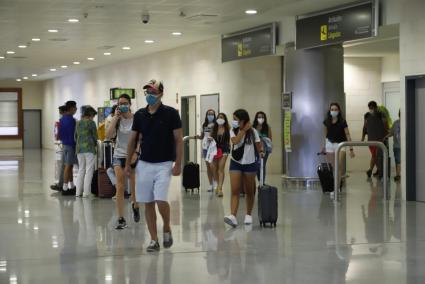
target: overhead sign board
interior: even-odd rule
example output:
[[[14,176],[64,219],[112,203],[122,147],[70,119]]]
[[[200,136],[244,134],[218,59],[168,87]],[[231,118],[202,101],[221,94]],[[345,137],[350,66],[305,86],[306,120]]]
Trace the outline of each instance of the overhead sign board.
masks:
[[[277,23],[272,23],[247,30],[225,35],[222,35],[222,62],[226,62],[236,60],[261,56],[272,55],[276,53],[277,31]]]
[[[378,6],[376,1],[369,1],[358,3],[336,9],[321,12],[309,15],[301,16],[297,17],[296,26],[296,49],[305,49],[329,45],[340,44],[349,41],[358,40],[372,37],[377,35],[378,23]]]
[[[130,96],[131,99],[135,99],[135,89],[125,88],[111,88],[110,91],[110,99],[113,100],[118,100],[119,98],[122,94],[126,94]]]

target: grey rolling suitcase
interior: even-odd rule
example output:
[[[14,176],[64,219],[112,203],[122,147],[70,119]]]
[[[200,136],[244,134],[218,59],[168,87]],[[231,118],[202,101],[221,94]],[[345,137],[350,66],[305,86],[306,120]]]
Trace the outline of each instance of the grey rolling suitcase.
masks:
[[[278,216],[278,199],[277,188],[269,185],[265,185],[263,179],[263,159],[261,159],[260,180],[260,184],[258,188],[258,214],[260,225],[265,227],[268,223],[272,227],[276,227],[277,220]]]

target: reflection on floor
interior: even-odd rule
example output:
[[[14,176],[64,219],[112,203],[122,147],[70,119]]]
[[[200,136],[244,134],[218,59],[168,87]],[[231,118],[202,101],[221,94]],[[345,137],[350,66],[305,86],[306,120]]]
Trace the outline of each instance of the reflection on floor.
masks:
[[[279,186],[279,217],[277,229],[260,228],[256,217],[252,228],[243,226],[233,230],[224,225],[223,216],[229,213],[229,187],[227,182],[224,199],[220,199],[206,192],[206,185],[199,194],[186,194],[181,190],[179,177],[173,180],[170,196],[175,244],[170,250],[163,250],[157,255],[150,255],[144,252],[149,239],[144,221],[138,224],[130,222],[128,229],[116,232],[113,227],[116,219],[113,200],[99,199],[92,200],[61,196],[49,189],[49,184],[54,180],[54,153],[50,151],[26,151],[23,158],[18,160],[0,159],[0,225],[0,283],[284,283],[425,283],[425,222],[420,217],[425,216],[425,205],[400,201],[400,187],[391,182],[391,200],[387,203],[382,202],[381,187],[376,181],[367,181],[364,174],[353,174],[348,180],[348,187],[336,209],[328,196],[321,194],[320,190],[299,190],[282,188],[279,176],[268,176],[269,183]],[[243,204],[238,218],[243,219]],[[129,206],[127,220],[132,220]]]

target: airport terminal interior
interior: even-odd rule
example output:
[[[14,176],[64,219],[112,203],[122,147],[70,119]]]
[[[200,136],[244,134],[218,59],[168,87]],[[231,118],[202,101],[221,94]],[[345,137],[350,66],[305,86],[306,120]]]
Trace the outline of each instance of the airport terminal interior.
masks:
[[[0,283],[302,283],[393,283],[402,284],[425,283],[425,221],[419,218],[425,214],[425,94],[425,0],[11,0],[0,0],[0,226]],[[133,162],[132,141],[139,152]],[[156,224],[158,239],[151,233]],[[133,172],[135,183],[126,176]]]

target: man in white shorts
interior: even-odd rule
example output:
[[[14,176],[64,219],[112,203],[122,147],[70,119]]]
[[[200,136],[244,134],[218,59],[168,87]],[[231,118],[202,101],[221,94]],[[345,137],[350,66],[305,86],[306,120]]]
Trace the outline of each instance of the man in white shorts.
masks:
[[[170,181],[172,176],[179,176],[181,172],[182,146],[182,129],[181,120],[177,110],[171,107],[162,104],[163,89],[164,89],[162,82],[154,80],[150,80],[144,87],[146,99],[148,106],[136,112],[134,119],[131,135],[129,139],[128,150],[128,157],[132,157],[135,150],[136,143],[140,138],[141,144],[141,150],[140,159],[136,168],[136,196],[137,202],[141,202],[145,204],[145,216],[149,232],[151,236],[151,241],[147,249],[148,252],[156,252],[160,250],[157,231],[155,204],[156,204],[164,222],[163,233],[163,246],[166,248],[172,247],[173,241],[170,224],[170,207],[168,201],[168,193]],[[130,174],[130,167],[131,159],[127,159],[126,166],[126,173]]]

